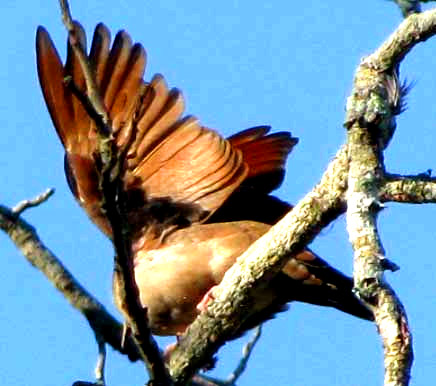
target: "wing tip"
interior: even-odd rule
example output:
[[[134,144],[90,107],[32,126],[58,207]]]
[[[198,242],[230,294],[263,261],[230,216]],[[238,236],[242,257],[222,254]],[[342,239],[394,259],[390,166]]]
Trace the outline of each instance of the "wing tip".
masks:
[[[36,34],[36,41],[35,39],[37,56],[39,58],[41,54],[47,50],[47,48],[54,47],[54,45],[50,36],[47,30],[44,26],[40,25],[37,27]],[[36,63],[39,63],[39,59],[38,62]]]

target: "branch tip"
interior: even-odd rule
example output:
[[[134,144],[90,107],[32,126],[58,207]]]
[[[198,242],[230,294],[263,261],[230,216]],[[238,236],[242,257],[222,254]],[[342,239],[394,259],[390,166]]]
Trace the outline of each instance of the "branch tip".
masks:
[[[54,188],[48,188],[48,189],[39,195],[34,198],[35,199],[24,200],[20,202],[14,207],[13,207],[11,211],[14,216],[18,217],[26,210],[30,208],[38,206],[49,199],[53,194],[54,194],[55,190]]]

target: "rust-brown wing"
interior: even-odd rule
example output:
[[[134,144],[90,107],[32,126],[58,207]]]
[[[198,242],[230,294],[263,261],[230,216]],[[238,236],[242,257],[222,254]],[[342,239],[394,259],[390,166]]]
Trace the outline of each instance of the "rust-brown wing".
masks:
[[[252,188],[259,192],[268,194],[279,187],[284,179],[285,169],[287,158],[293,148],[298,142],[298,138],[292,137],[291,133],[287,132],[280,132],[269,135],[270,126],[257,126],[237,133],[227,138],[232,146],[242,151],[244,160],[250,168],[246,179],[244,182],[244,186]]]
[[[247,175],[247,167],[242,158],[242,153],[212,130],[202,127],[195,117],[183,117],[184,103],[181,93],[175,89],[169,90],[162,76],[157,74],[150,83],[144,83],[143,78],[147,55],[141,45],[132,43],[127,33],[122,31],[117,34],[111,47],[109,30],[100,23],[95,30],[89,59],[94,69],[98,87],[112,123],[113,132],[120,155],[125,155],[123,178],[127,190],[136,200],[132,205],[132,210],[139,205],[143,208],[140,221],[135,215],[134,226],[144,227],[149,223],[165,223],[170,227],[174,212],[183,207],[190,208],[178,215],[177,223],[202,221],[215,211],[242,182]],[[95,124],[72,89],[64,82],[65,76],[70,76],[74,85],[81,93],[86,94],[84,76],[75,53],[68,43],[67,60],[64,66],[46,30],[39,26],[36,41],[38,73],[44,97],[57,132],[65,148],[65,168],[70,187],[79,202],[93,220],[106,234],[110,235],[110,229],[100,207],[100,193],[98,189],[98,172],[95,162],[95,155],[97,148],[97,134]],[[86,37],[82,27],[76,22],[76,37],[85,43]]]
[[[284,177],[287,158],[294,146],[298,143],[298,139],[294,137],[288,132],[269,134],[270,126],[258,126],[240,132],[227,138],[231,145],[242,152],[244,161],[248,166],[248,176],[239,187],[213,215],[208,219],[209,223],[248,220],[260,222],[272,225],[281,219],[293,206],[269,194],[273,190],[279,187]]]

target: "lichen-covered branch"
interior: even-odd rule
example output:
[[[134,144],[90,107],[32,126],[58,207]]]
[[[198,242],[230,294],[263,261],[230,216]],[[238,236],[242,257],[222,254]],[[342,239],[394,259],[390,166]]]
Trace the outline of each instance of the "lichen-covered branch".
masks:
[[[350,160],[347,201],[347,227],[355,255],[354,278],[356,291],[373,309],[385,351],[385,385],[407,385],[410,378],[410,371],[413,359],[412,340],[403,306],[383,277],[384,270],[394,267],[385,258],[376,223],[377,215],[381,206],[379,198],[386,192],[380,193],[384,178],[383,152],[395,130],[395,115],[401,112],[401,87],[398,80],[397,71],[400,62],[415,44],[426,39],[436,33],[436,11],[430,11],[425,13],[411,16],[404,21],[390,38],[378,50],[363,61],[356,72],[353,91],[347,103],[347,111],[345,123],[348,130],[348,152]]]
[[[347,185],[348,156],[346,148],[342,148],[332,162],[322,178],[320,183],[295,206],[291,213],[272,228],[269,232],[256,242],[239,258],[237,262],[227,273],[219,286],[214,293],[215,298],[208,307],[206,311],[199,315],[181,339],[170,359],[170,371],[175,383],[183,386],[200,366],[218,350],[221,345],[232,336],[248,315],[257,295],[257,291],[262,291],[262,286],[269,278],[280,270],[290,256],[296,254],[304,246],[312,240],[321,228],[337,217],[344,209],[344,197]]]
[[[418,14],[413,14],[406,18],[389,38],[381,45],[379,49],[365,59],[365,63],[370,67],[379,72],[394,68],[407,54],[416,44],[424,41],[433,36],[436,32],[436,9],[432,9]]]
[[[432,178],[429,174],[422,174],[414,176],[405,176],[389,174],[390,175],[386,175],[380,187],[379,198],[382,202],[387,202],[391,201],[415,204],[430,203],[436,203],[436,178]]]
[[[349,145],[350,163],[347,217],[347,227],[354,252],[354,275],[355,289],[362,299],[372,306],[376,322],[383,341],[385,369],[385,385],[408,385],[413,356],[411,335],[408,327],[406,315],[400,301],[384,279],[383,274],[384,270],[391,266],[385,258],[383,248],[377,231],[376,220],[380,205],[378,198],[378,189],[382,175],[382,158],[380,154],[380,148],[375,144],[367,127],[360,127],[357,123],[349,129]]]
[[[123,346],[121,346],[122,326],[113,316],[108,313],[104,306],[93,297],[72,275],[60,261],[44,244],[39,238],[35,229],[14,211],[4,206],[0,206],[0,227],[10,238],[31,264],[42,272],[51,283],[59,290],[75,309],[82,313],[95,333],[103,337],[106,343],[110,344],[115,350],[127,355],[132,360],[139,360],[139,355],[136,346],[132,339],[128,338]]]

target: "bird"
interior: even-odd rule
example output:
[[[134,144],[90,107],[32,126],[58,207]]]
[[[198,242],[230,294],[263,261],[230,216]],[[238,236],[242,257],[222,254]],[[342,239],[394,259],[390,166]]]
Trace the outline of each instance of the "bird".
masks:
[[[121,159],[120,176],[125,194],[125,214],[131,233],[131,253],[141,305],[146,309],[150,329],[154,335],[181,335],[207,305],[210,298],[226,272],[246,249],[292,209],[292,205],[270,194],[283,183],[287,157],[299,140],[286,131],[270,133],[270,126],[255,126],[225,138],[216,131],[202,125],[196,117],[184,114],[184,99],[180,90],[168,87],[162,74],[155,74],[148,83],[143,79],[147,58],[146,51],[140,43],[134,43],[126,30],[118,31],[112,43],[109,29],[102,23],[96,25],[89,53],[86,48],[86,35],[82,26],[75,21],[74,32],[84,48],[103,102],[109,116],[117,155]],[[99,165],[96,159],[98,144],[96,123],[80,100],[76,90],[86,95],[85,78],[77,56],[68,39],[66,60],[64,65],[47,30],[40,25],[36,34],[37,71],[43,95],[55,129],[65,150],[64,165],[68,185],[79,204],[102,232],[112,239],[111,226],[101,206],[102,193],[98,185]],[[362,319],[373,320],[373,313],[353,294],[353,280],[334,268],[307,248],[289,259],[281,271],[268,282],[235,336],[273,317],[276,313],[286,310],[292,300],[335,308]],[[114,296],[116,305],[122,309],[122,301],[118,294],[118,279],[114,274]],[[76,92],[64,81],[68,77],[74,85]]]

